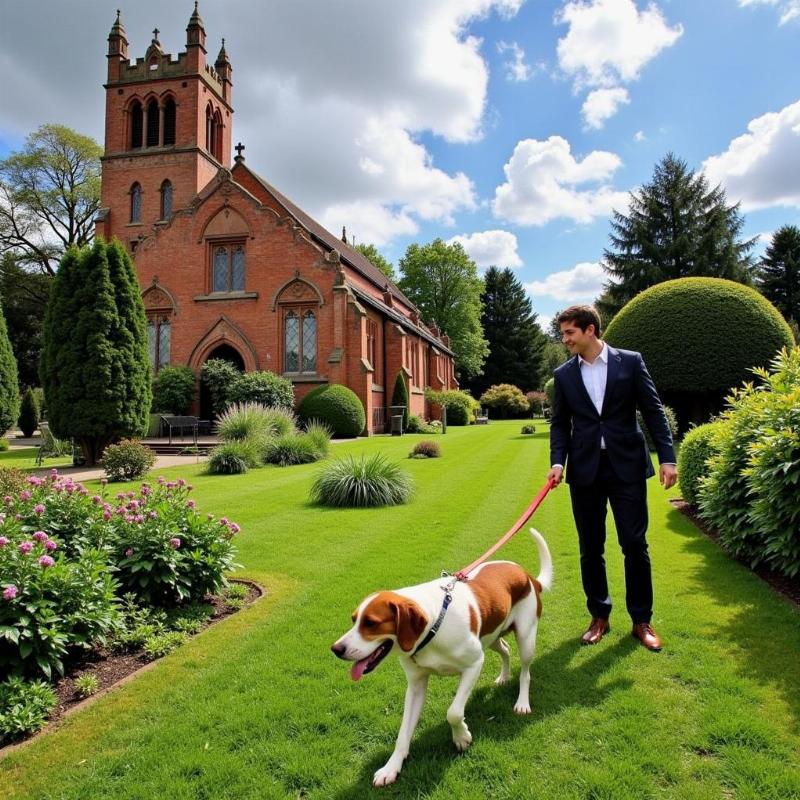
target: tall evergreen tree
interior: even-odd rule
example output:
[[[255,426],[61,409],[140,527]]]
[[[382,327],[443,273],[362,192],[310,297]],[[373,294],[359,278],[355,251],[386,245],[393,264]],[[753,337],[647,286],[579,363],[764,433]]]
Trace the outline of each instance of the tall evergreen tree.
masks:
[[[793,225],[784,225],[776,231],[760,262],[756,280],[757,286],[763,295],[774,304],[790,324],[800,324],[800,228]]]
[[[9,340],[2,308],[0,306],[0,436],[17,423],[20,409],[20,400],[18,380],[17,363]]]
[[[481,323],[489,346],[490,354],[483,368],[483,374],[474,378],[469,385],[476,396],[480,396],[492,385],[507,383],[519,387],[523,392],[538,389],[543,368],[543,355],[547,338],[537,322],[537,316],[522,284],[509,268],[501,270],[496,267],[490,267],[485,274],[485,285]]]
[[[670,152],[656,165],[652,181],[631,194],[628,215],[613,211],[610,237],[611,247],[605,251],[605,268],[610,278],[598,303],[601,311],[615,313],[638,293],[655,284],[672,279],[693,276],[718,277],[750,284],[752,267],[750,253],[756,239],[742,240],[741,233],[744,223],[738,205],[727,206],[724,191],[719,187],[710,189],[703,173],[696,174],[680,159]]]
[[[124,436],[140,435],[144,428],[151,400],[150,377],[143,306],[140,294],[132,291],[128,281],[133,269],[129,259],[117,242],[110,246],[99,240],[89,249],[70,248],[63,258],[55,280],[45,319],[41,374],[50,424],[54,434],[60,438],[72,437],[79,443],[89,464],[95,464],[108,444]]]
[[[419,309],[423,319],[428,323],[436,322],[442,331],[448,334],[455,354],[455,367],[459,378],[469,378],[480,373],[488,352],[488,347],[480,322],[483,281],[478,277],[477,268],[460,243],[446,244],[440,238],[427,245],[411,244],[399,264],[402,277],[398,286]]]

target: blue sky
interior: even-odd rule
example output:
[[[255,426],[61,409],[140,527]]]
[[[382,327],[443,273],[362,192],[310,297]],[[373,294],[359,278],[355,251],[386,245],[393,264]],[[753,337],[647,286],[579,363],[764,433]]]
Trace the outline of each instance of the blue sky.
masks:
[[[543,321],[570,302],[592,300],[602,283],[601,257],[608,238],[610,209],[626,210],[627,194],[649,179],[656,162],[670,150],[726,188],[730,202],[742,202],[748,235],[767,235],[783,223],[800,224],[800,0],[453,0],[293,0],[206,0],[200,4],[212,62],[223,35],[234,69],[234,139],[245,142],[247,163],[338,234],[343,223],[358,242],[373,242],[395,263],[410,242],[458,238],[480,265],[511,266],[527,288]],[[45,122],[62,122],[102,141],[106,39],[118,4],[99,0],[29,1],[0,4],[0,67],[6,77],[0,109],[0,155],[20,146],[26,134]],[[143,55],[156,25],[166,52],[182,51],[192,2],[121,2],[132,57]]]

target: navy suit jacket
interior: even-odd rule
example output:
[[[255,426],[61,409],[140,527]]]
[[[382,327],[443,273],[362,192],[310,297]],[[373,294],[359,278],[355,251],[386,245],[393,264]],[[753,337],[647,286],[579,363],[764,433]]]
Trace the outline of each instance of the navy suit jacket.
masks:
[[[578,356],[572,358],[554,371],[554,401],[551,413],[550,446],[551,464],[566,465],[566,482],[582,485],[592,484],[597,474],[603,437],[611,465],[621,482],[634,482],[653,476],[655,472],[644,436],[637,422],[636,409],[640,409],[654,442],[660,463],[676,461],[671,433],[658,394],[640,353],[612,348],[608,346],[607,380],[601,414],[597,412],[582,379]]]

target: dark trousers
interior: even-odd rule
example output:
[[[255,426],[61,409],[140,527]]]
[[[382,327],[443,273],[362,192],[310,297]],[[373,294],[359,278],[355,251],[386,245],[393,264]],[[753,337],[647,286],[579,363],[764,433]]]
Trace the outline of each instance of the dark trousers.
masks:
[[[596,479],[592,485],[570,484],[572,507],[579,538],[581,575],[588,609],[592,617],[609,618],[612,607],[607,581],[604,554],[606,531],[605,523],[608,503],[610,503],[624,559],[627,610],[635,624],[651,621],[653,597],[650,561],[646,536],[648,521],[645,478],[635,483],[622,483],[616,476],[606,453],[603,450]]]

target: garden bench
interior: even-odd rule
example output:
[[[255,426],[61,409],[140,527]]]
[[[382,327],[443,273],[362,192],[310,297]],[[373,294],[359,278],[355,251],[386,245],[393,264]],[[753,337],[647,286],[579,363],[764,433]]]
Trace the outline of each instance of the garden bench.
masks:
[[[476,416],[476,424],[488,424],[489,420],[488,409],[481,409],[479,413]]]
[[[194,416],[161,416],[162,431],[165,426],[168,430],[170,446],[172,442],[173,431],[178,431],[182,442],[186,429],[191,429],[193,438],[193,444],[197,446],[197,439],[200,420]]]
[[[37,466],[41,466],[45,458],[66,455],[72,451],[72,446],[71,442],[63,441],[54,437],[47,422],[43,421],[39,425],[39,429],[42,441],[38,448],[35,462]]]

